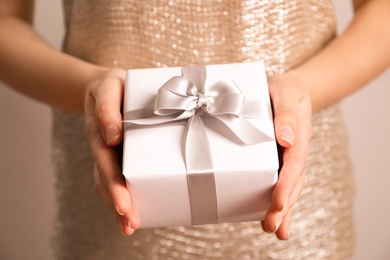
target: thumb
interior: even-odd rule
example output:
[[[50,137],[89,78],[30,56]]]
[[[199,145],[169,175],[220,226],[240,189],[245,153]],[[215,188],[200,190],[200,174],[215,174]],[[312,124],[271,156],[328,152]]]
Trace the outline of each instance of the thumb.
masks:
[[[122,117],[120,109],[122,101],[123,95],[123,85],[124,85],[122,77],[118,77],[117,75],[110,75],[110,76],[101,81],[91,92],[94,99],[95,107],[93,108],[96,120],[99,127],[102,135],[107,145],[111,146],[115,146],[119,144],[122,140]]]
[[[270,82],[270,95],[273,107],[274,116],[274,120],[275,134],[278,144],[286,148],[290,147],[294,144],[295,140],[295,136],[298,118],[298,113],[299,98],[293,90],[284,84],[281,87],[281,83],[277,82]]]

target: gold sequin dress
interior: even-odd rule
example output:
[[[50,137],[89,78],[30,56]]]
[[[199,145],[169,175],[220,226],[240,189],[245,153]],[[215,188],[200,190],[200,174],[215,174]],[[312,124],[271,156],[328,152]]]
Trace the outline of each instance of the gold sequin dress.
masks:
[[[355,241],[353,228],[352,209],[354,186],[347,149],[347,137],[339,107],[335,105],[316,113],[313,117],[314,132],[307,161],[307,171],[306,186],[300,199],[296,205],[289,241],[279,241],[272,235],[262,233],[259,222],[138,230],[133,236],[126,238],[121,235],[112,215],[95,193],[93,181],[93,162],[84,134],[83,118],[54,109],[53,158],[55,163],[58,209],[53,240],[54,255],[58,259],[105,259],[283,259],[347,259],[351,257]],[[63,0],[66,20],[66,33],[64,41],[64,51],[87,61],[111,67],[120,67],[125,69],[257,61],[264,60],[268,76],[284,72],[303,62],[326,45],[335,36],[335,19],[332,1],[328,0],[110,0]]]

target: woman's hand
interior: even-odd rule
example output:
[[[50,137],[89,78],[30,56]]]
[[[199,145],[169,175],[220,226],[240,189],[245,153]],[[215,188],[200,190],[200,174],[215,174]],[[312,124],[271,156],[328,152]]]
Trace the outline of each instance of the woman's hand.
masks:
[[[99,195],[106,204],[112,211],[119,225],[123,235],[130,235],[140,226],[140,219],[138,211],[132,207],[129,193],[126,187],[125,180],[121,172],[115,147],[121,143],[123,139],[122,115],[120,110],[123,97],[125,75],[125,71],[120,69],[106,69],[99,77],[92,80],[87,89],[85,97],[85,111],[86,121],[85,130],[90,143],[95,162],[94,177],[96,190]]]
[[[269,88],[274,110],[274,115],[275,133],[278,144],[282,147],[283,151],[282,160],[283,164],[279,175],[279,179],[274,189],[272,199],[272,203],[262,223],[262,227],[265,232],[271,233],[275,233],[278,238],[282,240],[287,240],[290,234],[289,232],[292,216],[293,207],[302,192],[304,184],[306,159],[308,151],[308,147],[312,132],[311,123],[311,102],[308,91],[300,84],[298,80],[287,73],[287,74],[274,76],[269,82]]]
[[[346,30],[323,49],[304,63],[283,75],[279,75],[272,78],[269,83],[270,93],[274,107],[275,119],[275,132],[278,143],[284,148],[283,163],[278,182],[275,187],[270,208],[266,215],[265,220],[262,225],[265,232],[276,232],[276,236],[280,239],[288,239],[293,206],[303,189],[305,164],[309,141],[311,136],[311,111],[317,111],[338,101],[362,87],[389,66],[390,62],[390,6],[389,1],[353,0],[356,13],[355,17]],[[340,71],[344,72],[340,78]]]

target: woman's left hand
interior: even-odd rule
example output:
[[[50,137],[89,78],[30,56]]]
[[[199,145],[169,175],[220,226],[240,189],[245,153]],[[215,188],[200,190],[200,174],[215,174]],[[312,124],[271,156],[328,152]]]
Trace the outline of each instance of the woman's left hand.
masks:
[[[275,233],[278,238],[282,240],[287,240],[290,235],[290,229],[293,207],[302,192],[304,185],[306,159],[308,151],[309,142],[312,134],[311,119],[312,110],[310,97],[308,91],[300,84],[298,80],[288,74],[278,75],[270,79],[269,84],[269,89],[274,111],[274,116],[275,134],[278,144],[282,147],[283,151],[281,160],[283,162],[278,181],[274,188],[271,206],[266,214],[265,219],[261,224],[264,231],[270,233]]]

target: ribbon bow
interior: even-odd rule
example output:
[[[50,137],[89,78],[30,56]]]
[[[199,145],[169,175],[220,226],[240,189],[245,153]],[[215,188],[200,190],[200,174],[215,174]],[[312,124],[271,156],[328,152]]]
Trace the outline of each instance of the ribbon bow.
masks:
[[[204,87],[206,72],[205,67],[185,67],[183,70],[183,76],[176,76],[167,81],[158,91],[158,92],[155,104],[155,113],[158,115],[169,115],[183,110],[188,112],[192,115],[198,111],[201,110],[212,116],[216,116],[225,114],[230,115],[239,116],[244,103],[245,97],[237,86],[233,81],[226,80],[220,81],[206,88]]]
[[[182,67],[182,76],[176,76],[171,78],[158,90],[153,111],[147,108],[136,111],[128,111],[125,122],[142,126],[163,124],[187,119],[184,141],[185,161],[190,199],[192,220],[193,225],[212,223],[218,223],[216,187],[215,182],[212,158],[206,130],[202,119],[206,116],[218,119],[228,128],[246,145],[256,144],[274,139],[267,135],[250,123],[246,118],[259,118],[264,111],[260,110],[262,105],[260,101],[247,101],[238,86],[232,80],[221,80],[209,86],[205,86],[206,76],[206,69],[203,65],[196,67]]]

